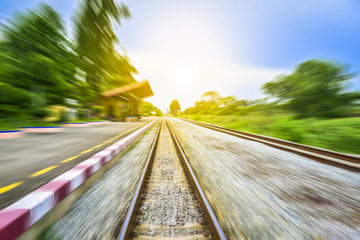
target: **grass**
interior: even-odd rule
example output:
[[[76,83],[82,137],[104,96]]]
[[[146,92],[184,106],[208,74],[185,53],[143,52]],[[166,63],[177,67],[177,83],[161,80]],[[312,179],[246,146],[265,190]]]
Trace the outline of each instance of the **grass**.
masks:
[[[38,119],[31,118],[27,118],[23,117],[25,118],[12,118],[0,119],[0,131],[5,131],[18,130],[23,127],[52,127],[59,126],[63,123],[54,123],[44,122]],[[65,123],[85,123],[95,121],[105,121],[106,119],[97,118],[94,118],[90,119],[82,119],[70,121],[66,121]]]
[[[86,120],[73,120],[69,121],[64,122],[66,123],[85,123],[89,121]]]
[[[61,125],[57,123],[53,123],[39,122],[32,122],[25,124],[22,126],[20,127],[52,127],[59,126]]]
[[[93,122],[96,121],[94,122],[99,121],[107,121],[107,119],[97,118],[94,118],[86,120],[88,122]]]
[[[360,154],[360,144],[356,144],[360,138],[360,119],[355,117],[350,118],[328,119],[295,119],[291,116],[282,115],[272,116],[234,116],[228,115],[224,116],[202,115],[183,115],[181,117],[198,121],[204,122],[221,126],[241,131],[269,136],[286,140],[312,146],[323,148],[335,151],[352,154]]]
[[[0,131],[3,131],[18,130],[23,127],[50,127],[61,126],[62,123],[54,123],[44,122],[40,120],[34,119],[27,119],[17,118],[15,119],[10,118],[6,119],[0,119]],[[90,121],[103,121],[103,119],[94,119],[84,120],[79,120],[67,121],[64,123],[86,123]]]
[[[0,131],[7,131],[14,130],[18,130],[23,127],[50,127],[59,126],[59,124],[57,123],[47,123],[30,119],[0,119]]]
[[[61,238],[59,237],[58,237],[54,230],[51,229],[51,227],[48,227],[42,231],[35,239],[38,240],[58,240]]]
[[[0,131],[10,131],[19,130],[19,127],[11,125],[0,125]]]

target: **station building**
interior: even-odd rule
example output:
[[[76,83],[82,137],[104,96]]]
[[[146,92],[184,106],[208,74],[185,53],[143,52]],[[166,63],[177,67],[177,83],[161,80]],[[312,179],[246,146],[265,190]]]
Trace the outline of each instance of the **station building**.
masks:
[[[112,120],[122,120],[124,119],[129,120],[134,119],[138,119],[139,115],[139,104],[141,101],[143,99],[154,95],[150,85],[146,79],[142,81],[138,82],[127,85],[104,92],[101,95],[101,104],[104,108],[103,110],[102,117]]]

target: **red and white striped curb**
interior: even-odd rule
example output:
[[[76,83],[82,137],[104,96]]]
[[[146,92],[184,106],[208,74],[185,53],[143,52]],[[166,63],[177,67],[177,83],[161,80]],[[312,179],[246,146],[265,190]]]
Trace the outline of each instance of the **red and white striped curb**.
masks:
[[[28,128],[22,128],[22,131],[26,133],[50,133],[59,132],[63,131],[63,127],[33,127],[35,128],[30,127]]]
[[[0,139],[3,138],[19,138],[24,136],[24,133],[21,131],[0,131]]]
[[[0,240],[6,240],[14,239],[19,236],[40,219],[58,203],[83,183],[93,174],[139,136],[156,121],[153,121],[145,126],[124,138],[86,160],[42,186],[6,208],[0,211]]]
[[[86,123],[88,122],[83,122],[85,123],[66,123],[62,125],[65,127],[85,127],[90,126]]]
[[[99,125],[108,123],[111,121],[90,121],[86,123],[88,124],[86,125]]]

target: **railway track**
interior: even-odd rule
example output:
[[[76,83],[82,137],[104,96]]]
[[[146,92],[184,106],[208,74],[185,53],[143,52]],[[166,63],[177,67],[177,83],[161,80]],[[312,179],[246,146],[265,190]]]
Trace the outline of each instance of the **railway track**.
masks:
[[[161,239],[171,237],[171,239],[184,239],[188,240],[197,239],[226,239],[226,238],[207,200],[205,195],[198,182],[181,147],[168,122],[162,120],[151,148],[145,167],[124,221],[118,239]]]
[[[181,120],[203,127],[228,134],[245,139],[262,143],[279,149],[295,153],[320,162],[330,165],[346,169],[352,171],[356,172],[360,172],[360,157],[355,155],[350,155],[319,148],[304,145],[270,137],[254,134],[243,132],[222,127],[210,124],[180,118]]]

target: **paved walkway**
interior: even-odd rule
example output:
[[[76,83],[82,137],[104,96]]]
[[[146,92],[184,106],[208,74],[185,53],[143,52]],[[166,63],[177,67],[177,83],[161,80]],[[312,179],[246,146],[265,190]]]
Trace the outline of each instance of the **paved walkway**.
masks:
[[[65,128],[62,132],[56,133],[28,133],[24,138],[14,139],[0,139],[0,210],[64,172],[90,157],[113,143],[129,134],[134,130],[152,120],[148,117],[139,122],[128,123],[122,122],[111,122],[100,125],[88,126],[80,128]]]

